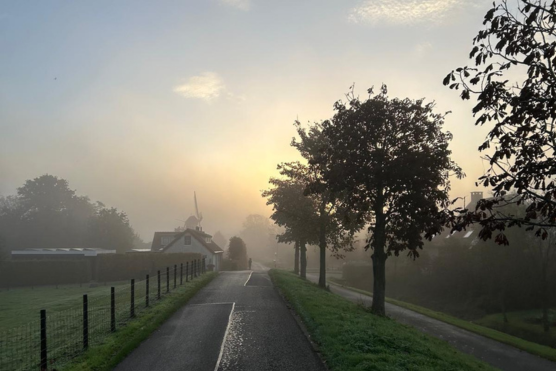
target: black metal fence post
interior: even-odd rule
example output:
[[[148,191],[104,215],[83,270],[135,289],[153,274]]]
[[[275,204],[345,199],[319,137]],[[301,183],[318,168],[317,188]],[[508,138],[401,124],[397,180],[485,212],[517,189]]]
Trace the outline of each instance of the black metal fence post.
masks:
[[[174,289],[176,288],[177,278],[177,265],[174,265]]]
[[[116,331],[116,327],[115,308],[115,288],[113,287],[111,287],[111,305],[110,314],[111,320],[110,318],[111,328],[111,332],[115,332]]]
[[[167,267],[166,272],[166,278],[167,288],[166,293],[169,293],[170,291],[170,278],[169,267]]]
[[[89,336],[88,315],[88,298],[86,294],[84,294],[83,297],[83,349],[87,349],[89,344]]]
[[[180,285],[183,285],[183,263],[180,263]]]
[[[189,280],[189,262],[186,262],[186,282],[190,281]]]
[[[41,371],[47,371],[47,340],[46,317],[46,310],[42,309],[40,312],[40,350],[40,367]]]
[[[145,299],[146,307],[149,307],[149,276],[147,273],[146,278],[146,294]]]
[[[159,301],[161,297],[161,283],[160,270],[158,270],[157,275],[158,280],[157,281],[157,297]]]
[[[130,309],[130,318],[134,318],[135,316],[135,290],[134,279],[131,279],[131,290]]]

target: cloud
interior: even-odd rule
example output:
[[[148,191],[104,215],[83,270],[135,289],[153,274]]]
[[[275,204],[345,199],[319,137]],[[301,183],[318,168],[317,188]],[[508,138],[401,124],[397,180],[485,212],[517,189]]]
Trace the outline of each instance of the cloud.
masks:
[[[234,7],[241,10],[246,11],[250,9],[250,0],[220,0],[221,3]]]
[[[455,12],[465,7],[477,7],[484,0],[364,0],[360,5],[352,9],[348,17],[349,21],[355,23],[385,24],[404,25],[411,25],[421,23],[426,23],[432,25],[438,25],[443,23],[452,18]]]
[[[208,101],[219,97],[226,87],[224,83],[218,74],[213,72],[205,72],[189,78],[186,83],[175,87],[172,91],[187,98],[196,98]]]

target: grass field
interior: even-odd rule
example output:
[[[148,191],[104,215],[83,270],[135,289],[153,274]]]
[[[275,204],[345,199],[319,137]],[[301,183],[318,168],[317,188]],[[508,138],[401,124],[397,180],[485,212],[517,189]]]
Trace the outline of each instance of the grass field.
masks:
[[[447,343],[422,333],[410,327],[397,323],[391,319],[375,316],[366,309],[299,278],[293,274],[283,271],[271,270],[270,274],[273,281],[302,319],[312,339],[317,345],[330,370],[380,370],[384,371],[397,370],[443,370],[494,370],[492,367],[454,349]]]
[[[49,368],[62,369],[77,362],[83,355],[83,294],[88,294],[89,350],[85,355],[110,343],[108,354],[119,354],[118,349],[134,349],[129,344],[133,343],[134,331],[142,334],[149,329],[153,330],[152,325],[176,309],[175,305],[182,303],[213,278],[215,274],[208,274],[180,286],[178,276],[176,289],[173,288],[173,273],[170,272],[170,294],[166,294],[166,275],[161,277],[161,299],[157,297],[157,279],[151,279],[149,283],[149,308],[146,304],[146,281],[135,282],[134,301],[132,307],[130,282],[120,282],[111,285],[115,287],[115,317],[116,333],[111,333],[110,300],[110,285],[92,288],[73,286],[47,287],[31,289],[19,289],[0,292],[0,312],[2,316],[0,323],[0,370],[24,370],[38,367],[40,344],[40,309],[46,309],[47,313],[46,324]],[[93,357],[94,362],[88,363],[103,365],[107,354],[100,357]],[[117,343],[111,343],[111,339],[118,339]],[[131,319],[132,311],[135,317]]]
[[[474,323],[501,331],[530,341],[556,348],[556,326],[552,324],[550,333],[545,333],[541,324],[541,320],[542,314],[541,310],[530,310],[526,311],[508,312],[507,314],[508,323],[504,323],[503,315],[501,313],[489,315],[473,322]],[[556,310],[554,309],[549,312],[549,321],[553,324],[556,323]]]
[[[506,344],[510,345],[528,352],[556,362],[556,349],[511,335],[483,325],[467,321],[436,311],[409,303],[389,298],[385,298],[387,302],[425,315],[478,334]],[[373,296],[370,292],[346,286],[343,285],[341,280],[331,278],[330,281],[346,288],[352,291],[360,293],[364,295]]]

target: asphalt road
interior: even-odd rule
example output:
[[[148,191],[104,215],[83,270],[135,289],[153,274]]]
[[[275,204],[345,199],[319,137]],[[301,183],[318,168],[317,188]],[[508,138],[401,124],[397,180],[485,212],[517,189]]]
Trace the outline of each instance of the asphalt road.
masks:
[[[556,363],[520,350],[510,346],[429,317],[401,307],[386,303],[386,311],[388,316],[393,318],[398,322],[414,327],[421,331],[446,341],[459,350],[471,355],[504,371],[556,371]],[[372,302],[372,297],[357,293],[330,283],[331,291],[351,301],[364,304],[370,306]],[[318,282],[318,274],[306,274],[309,281]]]
[[[255,271],[223,272],[166,322],[114,369],[118,371],[155,371],[192,370],[199,371],[256,370],[260,371],[275,370],[325,371],[325,368],[282,299],[275,290],[265,270],[254,262]]]

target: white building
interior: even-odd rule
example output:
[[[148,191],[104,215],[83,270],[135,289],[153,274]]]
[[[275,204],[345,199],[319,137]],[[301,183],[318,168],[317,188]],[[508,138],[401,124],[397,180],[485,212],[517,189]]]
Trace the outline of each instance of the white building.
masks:
[[[215,272],[220,269],[221,261],[224,252],[216,243],[212,241],[212,236],[202,231],[189,228],[182,232],[155,232],[151,248],[151,252],[176,253],[200,253],[206,260],[207,267],[213,264]]]

